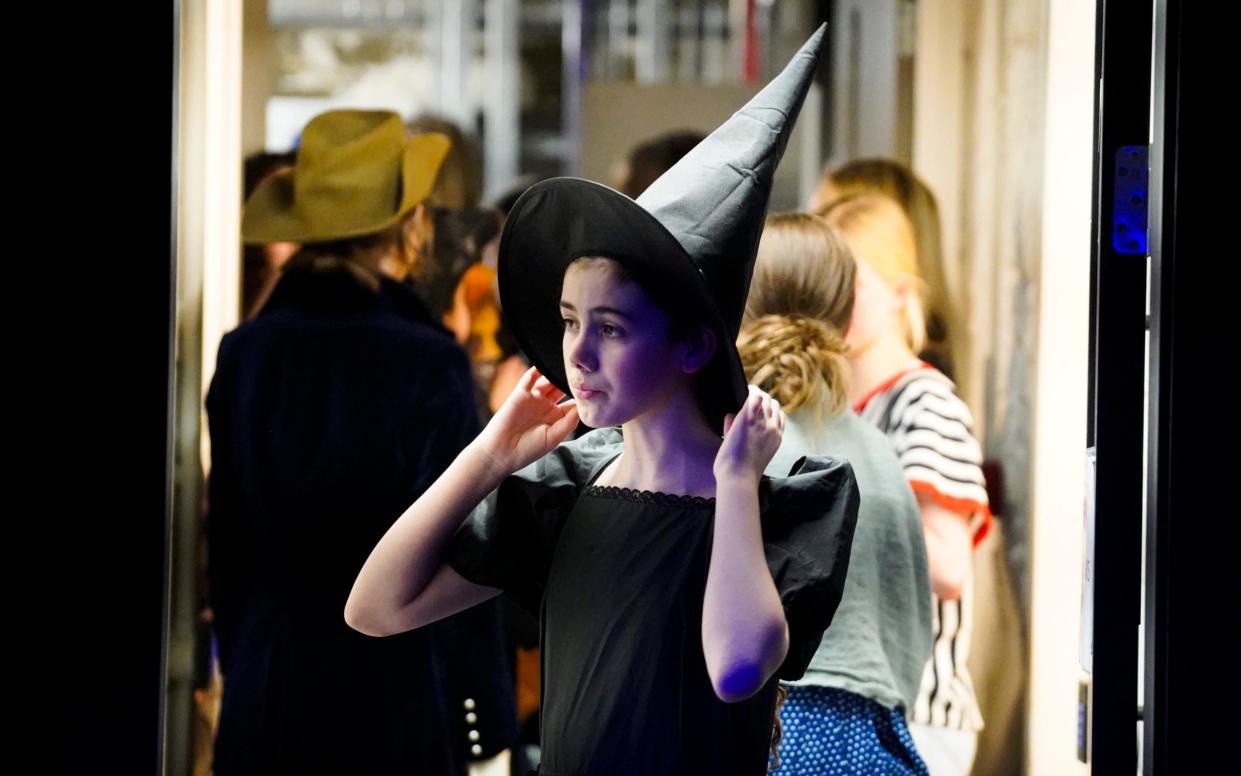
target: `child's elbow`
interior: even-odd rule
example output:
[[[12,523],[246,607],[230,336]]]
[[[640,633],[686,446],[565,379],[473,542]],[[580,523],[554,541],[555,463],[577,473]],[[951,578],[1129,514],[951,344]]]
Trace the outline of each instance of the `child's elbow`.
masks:
[[[352,629],[369,636],[380,637],[391,635],[391,631],[383,627],[381,621],[351,598],[346,602],[344,617],[346,624]]]
[[[708,670],[715,693],[720,700],[726,703],[734,703],[747,699],[763,688],[785,659],[788,649],[788,633],[786,621],[781,617],[778,623],[773,623],[763,643],[763,648],[753,654],[733,656],[714,670]]]
[[[763,686],[765,679],[760,661],[739,661],[730,665],[720,673],[711,677],[714,691],[717,697],[725,703],[734,703],[747,699],[753,695]]]
[[[959,599],[963,594],[970,575],[970,570],[968,566],[962,565],[958,568],[948,567],[936,569],[936,573],[932,577],[932,590],[940,600],[950,601]]]

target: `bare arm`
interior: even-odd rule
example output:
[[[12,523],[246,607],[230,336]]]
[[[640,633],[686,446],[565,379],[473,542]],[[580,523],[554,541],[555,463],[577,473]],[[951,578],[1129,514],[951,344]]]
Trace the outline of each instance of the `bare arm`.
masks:
[[[500,590],[469,582],[441,562],[449,539],[472,510],[512,472],[541,457],[557,445],[577,426],[577,412],[573,401],[556,404],[564,396],[531,367],[481,435],[468,446],[447,469],[390,527],[363,565],[346,604],[344,618],[351,627],[369,635],[389,635],[420,627],[493,597]]]
[[[786,658],[790,639],[783,607],[765,560],[759,517],[758,487],[762,471],[778,449],[785,419],[776,401],[752,386],[751,395],[734,420],[726,420],[725,441],[716,460],[716,511],[712,550],[703,607],[702,638],[707,669],[718,697],[725,702],[736,702],[749,697],[762,688]]]
[[[972,575],[972,539],[967,516],[939,505],[931,496],[920,492],[917,497],[923,523],[930,580],[933,592],[942,600],[954,600],[960,598],[967,582]]]
[[[446,544],[465,518],[507,474],[476,443],[471,443],[423,494],[388,530],[369,556],[356,579],[345,608],[345,618],[350,627],[372,636],[390,635],[419,627],[491,597],[500,591],[470,583],[441,563]],[[435,576],[438,584],[429,586]]]

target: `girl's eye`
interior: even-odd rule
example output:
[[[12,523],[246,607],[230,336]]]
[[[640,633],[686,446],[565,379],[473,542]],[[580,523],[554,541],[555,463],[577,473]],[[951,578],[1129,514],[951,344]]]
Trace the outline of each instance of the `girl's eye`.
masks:
[[[620,337],[624,332],[618,327],[612,324],[606,323],[601,325],[600,330],[604,336],[613,337]]]
[[[563,319],[564,328],[567,330],[573,330],[576,326],[576,321],[568,318]]]

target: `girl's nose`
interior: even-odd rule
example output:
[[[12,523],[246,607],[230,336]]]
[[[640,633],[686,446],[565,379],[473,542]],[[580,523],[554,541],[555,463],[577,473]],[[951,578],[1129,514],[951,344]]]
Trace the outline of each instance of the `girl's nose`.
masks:
[[[569,360],[573,367],[582,372],[593,372],[596,366],[596,360],[592,352],[587,332],[581,332],[571,339],[569,350]]]

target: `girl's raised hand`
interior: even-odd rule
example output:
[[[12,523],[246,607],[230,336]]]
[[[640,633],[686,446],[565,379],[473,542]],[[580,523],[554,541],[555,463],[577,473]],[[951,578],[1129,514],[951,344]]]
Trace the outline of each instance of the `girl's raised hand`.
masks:
[[[738,413],[726,416],[724,423],[724,440],[716,457],[713,468],[717,479],[727,476],[745,476],[759,479],[779,448],[785,423],[785,414],[776,400],[756,386],[750,385],[749,395]]]
[[[555,387],[532,366],[521,378],[514,389],[480,435],[479,441],[496,463],[508,473],[515,471],[542,457],[567,438],[578,425],[578,413],[574,399],[558,403],[567,395]]]

